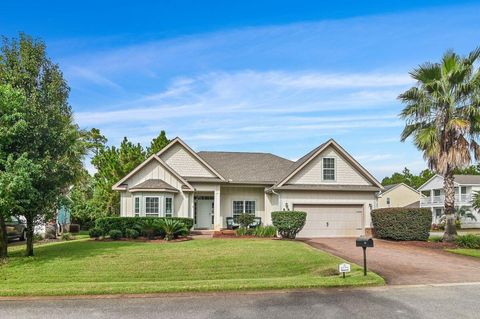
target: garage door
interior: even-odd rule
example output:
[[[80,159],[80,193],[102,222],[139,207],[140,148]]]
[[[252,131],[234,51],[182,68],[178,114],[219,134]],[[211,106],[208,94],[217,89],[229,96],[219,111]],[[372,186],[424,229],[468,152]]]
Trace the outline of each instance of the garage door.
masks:
[[[305,211],[307,214],[305,226],[298,235],[298,237],[352,237],[359,236],[364,234],[363,227],[363,206],[359,205],[294,205],[294,210],[301,211]]]

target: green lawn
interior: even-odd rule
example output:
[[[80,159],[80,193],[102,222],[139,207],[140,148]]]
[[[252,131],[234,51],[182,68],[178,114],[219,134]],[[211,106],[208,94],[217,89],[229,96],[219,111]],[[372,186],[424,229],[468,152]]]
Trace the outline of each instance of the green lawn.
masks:
[[[199,239],[190,241],[173,243],[113,242],[97,242],[89,240],[82,240],[42,245],[37,247],[35,257],[23,257],[23,251],[16,249],[12,251],[8,263],[0,266],[0,296],[21,295],[60,295],[170,292],[267,289],[351,286],[383,284],[383,279],[374,273],[369,273],[366,278],[359,267],[352,265],[352,271],[345,280],[333,272],[342,260],[326,253],[318,251],[300,242],[272,240]]]
[[[480,258],[480,249],[470,249],[462,248],[458,248],[456,249],[447,249],[447,251],[458,254],[473,257]]]

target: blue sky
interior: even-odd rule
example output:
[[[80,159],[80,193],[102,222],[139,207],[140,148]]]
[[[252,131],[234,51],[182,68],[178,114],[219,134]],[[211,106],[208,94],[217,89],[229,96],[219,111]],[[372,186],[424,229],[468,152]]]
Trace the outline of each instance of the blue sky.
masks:
[[[292,159],[298,158],[330,137],[338,141],[379,179],[406,166],[416,172],[426,167],[421,155],[409,142],[401,143],[398,138],[404,124],[397,116],[402,107],[396,99],[397,95],[414,84],[408,75],[409,71],[423,62],[438,60],[446,49],[454,49],[463,54],[480,45],[480,4],[464,1],[339,1],[332,2],[278,1],[216,1],[102,2],[84,1],[76,3],[50,1],[48,5],[33,2],[28,4],[11,1],[0,11],[0,34],[14,37],[21,31],[46,40],[49,54],[61,67],[71,87],[71,102],[77,122],[84,128],[99,127],[112,144],[118,144],[123,136],[145,145],[164,128],[169,137],[180,136],[196,150],[262,151],[270,152]]]

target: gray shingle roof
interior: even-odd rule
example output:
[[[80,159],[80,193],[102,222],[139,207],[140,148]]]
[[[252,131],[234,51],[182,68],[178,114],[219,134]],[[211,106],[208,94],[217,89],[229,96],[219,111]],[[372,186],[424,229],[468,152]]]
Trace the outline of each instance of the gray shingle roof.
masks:
[[[454,179],[456,183],[470,185],[480,184],[480,175],[454,175]]]
[[[159,189],[171,191],[178,192],[178,189],[175,188],[161,179],[149,179],[132,187],[130,188],[133,189],[145,190],[152,189]]]
[[[220,173],[225,179],[230,180],[234,183],[254,183],[273,184],[288,171],[294,162],[284,158],[268,153],[234,152],[199,151],[197,154]]]

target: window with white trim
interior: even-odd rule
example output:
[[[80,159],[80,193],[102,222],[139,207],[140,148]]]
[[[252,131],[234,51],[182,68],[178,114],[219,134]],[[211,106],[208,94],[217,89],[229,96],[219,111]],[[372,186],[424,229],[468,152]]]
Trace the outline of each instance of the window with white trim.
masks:
[[[389,205],[390,205],[391,202],[390,197],[387,197],[386,200],[386,204]]]
[[[234,218],[241,214],[246,213],[252,214],[255,215],[256,209],[256,202],[251,200],[246,200],[244,201],[233,201],[233,216]]]
[[[134,211],[135,217],[139,217],[140,215],[140,208],[141,210],[140,203],[140,197],[135,197],[134,200]]]
[[[332,158],[326,157],[322,159],[322,180],[327,181],[335,181],[335,158]]]
[[[160,205],[159,200],[161,198],[157,197],[145,197],[145,216],[150,217],[158,217],[159,215],[159,209]]]
[[[165,217],[172,217],[173,207],[173,198],[171,197],[165,197]]]
[[[244,211],[244,205],[243,207],[244,202],[242,201],[233,201],[233,216],[234,218],[243,213]]]

